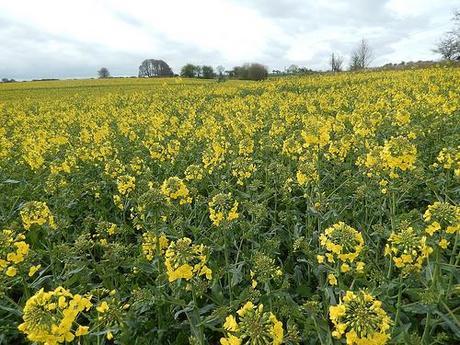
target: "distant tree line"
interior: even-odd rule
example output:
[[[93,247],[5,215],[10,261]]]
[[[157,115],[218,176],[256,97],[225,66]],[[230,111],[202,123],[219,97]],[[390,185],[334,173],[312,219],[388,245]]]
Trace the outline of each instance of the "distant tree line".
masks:
[[[304,67],[299,67],[298,65],[292,64],[291,65],[283,70],[280,70],[276,69],[272,70],[271,75],[275,76],[296,75],[303,75],[317,73],[317,72],[311,69]]]
[[[225,78],[230,78],[244,80],[262,80],[268,78],[268,72],[267,68],[263,65],[258,63],[247,63],[241,66],[236,66],[231,70],[225,71],[225,69],[222,65],[217,67],[217,74],[214,70],[213,67],[204,65],[202,66],[190,64],[187,64],[182,67],[180,76],[184,77],[191,78],[199,78],[208,79],[217,78],[218,80],[222,80]]]
[[[268,69],[263,65],[259,63],[247,63],[243,65],[234,67],[228,74],[232,77],[242,80],[256,80],[254,81],[266,79],[268,76]]]
[[[180,75],[183,77],[190,78],[196,78],[211,79],[215,77],[216,77],[216,73],[215,73],[213,68],[214,67],[205,65],[201,66],[192,64],[189,63],[182,67]]]
[[[196,65],[188,63],[181,68],[180,76],[188,78],[194,78],[211,79],[216,78],[220,81],[226,78],[234,78],[244,80],[262,80],[267,78],[268,74],[268,70],[264,65],[257,63],[247,63],[241,66],[237,66],[227,72],[223,66],[218,66],[215,72],[213,67],[208,65]],[[164,60],[150,59],[145,59],[139,67],[138,78],[165,77],[171,77],[175,75],[169,65]],[[97,71],[99,79],[110,78],[110,71],[105,67],[103,67]]]
[[[3,83],[11,83],[16,81],[14,79],[2,78],[1,81]]]

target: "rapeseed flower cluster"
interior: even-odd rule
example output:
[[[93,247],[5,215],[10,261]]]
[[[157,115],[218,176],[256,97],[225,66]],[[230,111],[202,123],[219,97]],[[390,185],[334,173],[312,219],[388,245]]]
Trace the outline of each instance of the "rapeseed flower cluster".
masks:
[[[437,238],[438,244],[441,248],[446,249],[450,244],[449,240],[453,234],[456,234],[460,232],[460,206],[455,206],[448,203],[438,201],[428,206],[428,207],[423,216],[424,219],[427,224],[425,231],[431,237]]]
[[[237,182],[235,182],[239,185],[243,185],[245,180],[249,179],[253,174],[256,170],[256,166],[255,165],[250,158],[238,157],[232,163],[232,175],[237,178]]]
[[[437,165],[439,163],[445,169],[449,170],[453,170],[455,176],[460,177],[460,146],[455,147],[457,148],[443,148],[439,153],[437,157],[437,159],[438,163],[433,163]]]
[[[415,231],[413,227],[407,226],[396,232],[392,232],[385,247],[385,255],[388,255],[397,268],[401,269],[404,275],[414,271],[419,272],[422,268],[424,262],[433,251],[431,247],[426,244],[427,236],[422,236]]]
[[[334,326],[333,336],[338,339],[345,338],[347,345],[382,345],[387,343],[390,338],[389,330],[392,323],[391,319],[383,309],[381,302],[365,291],[361,290],[357,292],[347,291],[338,305],[329,307],[329,316]]]
[[[417,156],[417,147],[412,143],[408,137],[402,136],[397,136],[385,141],[384,145],[371,146],[370,150],[365,159],[359,159],[358,163],[365,165],[368,170],[368,176],[387,176],[392,179],[398,178],[402,172],[414,170]]]
[[[22,208],[20,212],[21,217],[24,229],[29,230],[34,225],[42,226],[46,224],[52,229],[56,229],[57,227],[53,216],[50,210],[45,202],[32,201],[25,204]]]
[[[27,300],[23,312],[23,318],[24,322],[18,326],[19,330],[27,335],[27,338],[31,341],[51,345],[67,342],[72,342],[76,337],[84,335],[88,333],[88,327],[77,324],[78,316],[84,311],[89,311],[92,306],[91,300],[91,296],[82,296],[78,294],[73,295],[70,291],[60,287],[52,291],[46,291],[42,288],[37,293]]]
[[[234,220],[239,218],[238,207],[239,204],[237,200],[233,200],[231,193],[219,193],[213,197],[209,203],[209,216],[212,222],[215,226],[219,226],[223,223],[228,223]]]
[[[170,177],[164,181],[161,187],[161,192],[166,198],[169,202],[174,201],[178,201],[180,205],[189,204],[192,202],[192,198],[190,197],[190,193],[186,185],[180,178],[176,177]]]
[[[202,180],[204,176],[204,172],[203,168],[199,165],[195,164],[190,164],[185,171],[185,179],[188,181],[194,181],[192,180],[198,181]]]
[[[321,247],[326,250],[321,254],[317,255],[317,260],[319,264],[326,262],[330,264],[336,264],[340,271],[344,273],[354,270],[359,273],[363,272],[364,268],[364,261],[356,261],[364,247],[364,240],[362,234],[353,228],[343,222],[338,222],[324,231],[319,238]],[[337,282],[336,278],[331,272],[328,276],[329,283],[336,286]]]
[[[131,192],[135,189],[135,182],[136,180],[134,176],[124,175],[125,176],[120,176],[117,180],[117,188],[120,195],[125,195]]]
[[[146,232],[143,234],[142,249],[143,254],[148,261],[152,261],[156,253],[161,256],[165,254],[166,249],[168,248],[169,242],[165,235],[161,234],[160,236],[156,236],[156,235],[150,232]]]
[[[207,253],[207,248],[203,245],[192,244],[191,239],[184,237],[176,241],[172,241],[166,250],[165,255],[165,264],[169,282],[174,282],[175,280],[182,279],[189,280],[203,276],[209,281],[212,277],[212,270],[207,265],[208,258]]]
[[[16,276],[18,269],[18,265],[22,263],[26,258],[30,250],[30,246],[25,242],[25,238],[24,234],[20,233],[16,234],[13,230],[5,229],[0,232],[0,273],[2,272],[9,277],[13,277]],[[30,271],[33,275],[35,268]]]
[[[272,312],[264,312],[264,308],[263,304],[255,305],[250,301],[244,304],[237,312],[237,318],[233,315],[228,315],[223,326],[226,336],[220,339],[220,345],[262,344],[269,344],[278,345],[282,344],[284,335],[283,325]]]

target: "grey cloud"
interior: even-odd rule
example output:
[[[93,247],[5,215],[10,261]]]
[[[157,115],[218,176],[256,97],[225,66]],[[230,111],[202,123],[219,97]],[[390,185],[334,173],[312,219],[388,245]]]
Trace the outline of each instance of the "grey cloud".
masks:
[[[361,38],[367,38],[374,49],[376,57],[374,64],[382,64],[399,55],[393,46],[399,42],[403,42],[419,32],[431,33],[432,38],[443,32],[439,27],[439,21],[450,17],[452,9],[447,5],[436,4],[433,11],[407,17],[400,17],[385,7],[386,2],[361,0],[349,1],[335,1],[328,4],[324,2],[301,0],[256,0],[252,1],[240,0],[231,0],[237,5],[246,7],[255,12],[279,29],[281,36],[269,38],[260,54],[260,62],[268,65],[270,69],[281,69],[293,63],[310,68],[321,69],[327,68],[329,54],[333,51],[347,57]],[[150,49],[143,47],[138,51],[117,50],[108,47],[102,42],[98,44],[84,42],[62,34],[43,32],[17,18],[7,18],[0,13],[0,39],[2,51],[0,55],[0,77],[21,79],[63,77],[86,77],[95,76],[96,70],[102,66],[107,66],[113,75],[136,75],[139,64],[146,58],[161,58],[168,62],[177,74],[181,66],[189,62],[198,64],[223,65],[228,68],[247,61],[230,61],[217,49],[204,49],[196,44],[171,39],[166,32],[162,34],[157,32],[141,20],[132,15],[108,8],[112,16],[123,23],[139,29],[155,39],[158,44]],[[313,50],[308,58],[294,60],[288,57],[288,52],[294,45],[302,45],[307,49],[311,45]],[[424,42],[423,56],[411,55],[412,51],[400,53],[405,56],[411,56],[415,59],[433,58],[430,46],[433,42]],[[179,25],[172,20],[171,25]]]

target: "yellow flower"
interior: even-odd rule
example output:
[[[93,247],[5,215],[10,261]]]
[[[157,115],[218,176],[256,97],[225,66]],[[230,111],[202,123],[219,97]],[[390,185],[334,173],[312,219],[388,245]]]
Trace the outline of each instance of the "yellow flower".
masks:
[[[159,255],[164,255],[165,252],[169,244],[168,240],[164,234],[158,237],[154,235],[154,234],[150,232],[143,233],[142,251],[145,256],[147,260],[152,261],[158,249],[160,250]]]
[[[335,320],[339,318],[344,315],[345,315],[346,309],[345,305],[341,304],[340,304],[336,306],[330,306],[329,308],[329,312],[331,320]]]
[[[95,309],[100,313],[105,313],[108,309],[109,311],[109,307],[106,301],[104,301]]]
[[[167,271],[169,272],[168,277],[169,281],[172,282],[178,279],[182,278],[188,280],[192,278],[193,276],[193,267],[188,264],[183,264],[176,269],[171,271]]]
[[[234,316],[232,315],[228,315],[230,316],[227,316],[226,320],[223,326],[224,328],[225,329],[229,331],[237,331],[238,329],[238,325]]]
[[[396,232],[391,233],[386,245],[385,254],[386,256],[390,256],[397,268],[401,269],[403,274],[406,275],[412,272],[421,270],[423,263],[432,251],[432,248],[426,245],[426,237],[420,235],[411,227],[407,227],[400,229]]]
[[[329,284],[333,286],[337,285],[337,280],[334,274],[330,273],[328,275],[328,280]]]
[[[32,201],[25,204],[21,210],[20,213],[24,228],[28,230],[34,225],[42,226],[46,224],[52,229],[56,229],[56,226],[53,215],[51,213],[46,203],[37,201]]]
[[[228,338],[221,338],[220,340],[220,344],[223,345],[241,345],[241,339],[236,337],[232,335],[229,335]]]
[[[344,263],[343,263],[340,268],[341,272],[345,273],[349,271],[350,271],[350,266],[348,264]]]
[[[120,176],[117,180],[117,188],[120,195],[125,195],[129,193],[135,189],[135,184],[136,178],[133,176],[126,175],[124,176]]]
[[[87,326],[82,326],[80,325],[76,331],[75,334],[76,337],[82,336],[88,334],[89,330],[89,327]]]
[[[271,333],[273,340],[273,345],[278,345],[282,344],[283,339],[284,335],[283,325],[282,322],[277,320],[276,316],[272,313],[270,313],[270,320],[273,324],[273,328],[271,332]]]
[[[41,268],[41,264],[38,264],[40,265],[31,266],[28,273],[28,276],[31,277]]]
[[[449,244],[449,241],[448,241],[444,238],[439,241],[439,246],[444,249],[448,249],[447,248]]]
[[[326,252],[322,255],[317,255],[317,259],[320,264],[324,261],[324,254],[329,263],[335,263],[338,259],[341,263],[341,271],[345,273],[351,270],[351,265],[360,254],[364,246],[364,241],[361,233],[360,233],[351,227],[342,222],[338,222],[332,226],[324,230],[324,231],[319,238],[321,247],[325,248]]]
[[[15,267],[11,266],[10,265],[6,271],[6,275],[10,277],[12,277],[16,276],[17,272],[17,269]]]
[[[432,222],[428,227],[427,225],[426,232],[431,236],[433,236],[435,232],[439,231],[441,228],[440,224],[437,222]]]
[[[203,179],[204,172],[201,166],[197,165],[191,165],[189,166],[188,166],[185,172],[185,178],[187,181],[196,180],[198,181]]]
[[[240,316],[244,316],[248,311],[253,309],[254,308],[254,304],[250,301],[248,301],[244,306],[237,311],[237,314]]]

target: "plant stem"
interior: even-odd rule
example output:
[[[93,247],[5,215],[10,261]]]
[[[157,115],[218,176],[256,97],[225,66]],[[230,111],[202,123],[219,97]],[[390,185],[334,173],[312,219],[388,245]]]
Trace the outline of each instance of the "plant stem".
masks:
[[[227,236],[228,238],[227,234],[224,234],[225,238],[224,243],[224,249],[225,267],[227,279],[227,283],[229,295],[229,299],[230,305],[232,302],[232,293],[231,280],[231,276],[229,266],[228,243]]]
[[[431,288],[435,290],[436,288],[437,290],[437,282],[439,275],[440,268],[439,257],[439,247],[434,250],[436,251],[435,255],[436,259],[434,271],[434,273],[432,277],[432,283]],[[427,337],[428,337],[430,333],[431,313],[428,311],[426,315],[424,331],[423,332],[421,343],[423,344],[427,344]]]
[[[198,323],[198,328],[194,321],[188,315],[188,313],[186,313],[189,320],[191,326],[191,330],[199,344],[202,345],[204,344],[204,339],[202,326],[200,321],[199,325]],[[192,283],[192,289],[193,309],[193,313],[195,314],[195,318],[199,320],[201,320],[197,306],[195,288]]]
[[[455,240],[451,255],[449,262],[450,267],[451,266],[454,265],[456,268],[460,259],[460,252],[456,257],[456,252],[458,241],[459,236],[459,232],[457,231],[456,233]],[[454,271],[451,271],[449,275],[449,277],[446,294],[449,295],[450,289],[451,287],[454,274]]]
[[[320,341],[321,345],[324,345],[324,343],[321,336],[321,332],[318,325],[315,317],[313,316],[311,316],[312,319],[314,323],[315,328],[317,332],[318,337]]]
[[[393,331],[399,324],[400,312],[401,306],[402,288],[402,275],[400,272],[399,279],[399,284],[397,302],[397,308],[396,312],[395,321],[393,328]]]
[[[431,320],[431,315],[428,311],[425,323],[424,331],[422,337],[421,343],[423,344],[427,344],[426,341],[426,339],[428,335],[429,331],[428,332],[430,322]]]

